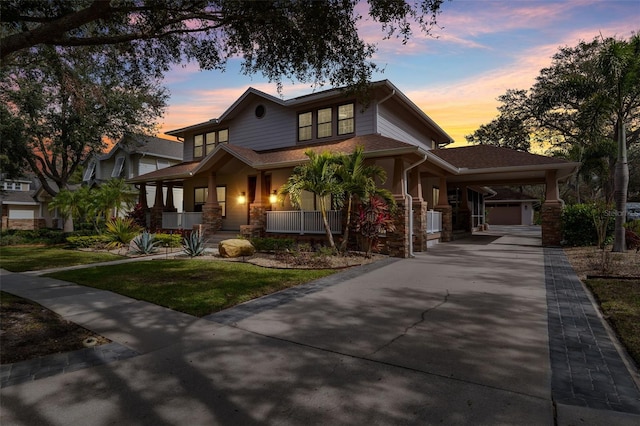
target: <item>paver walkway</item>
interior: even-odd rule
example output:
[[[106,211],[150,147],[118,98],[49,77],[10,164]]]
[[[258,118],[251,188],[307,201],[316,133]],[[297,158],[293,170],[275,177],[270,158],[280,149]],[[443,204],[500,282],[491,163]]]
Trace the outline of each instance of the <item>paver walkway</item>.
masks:
[[[545,276],[547,291],[549,326],[549,343],[551,356],[552,378],[552,395],[556,403],[640,414],[640,392],[612,341],[585,290],[583,285],[573,271],[562,249],[545,248]]]

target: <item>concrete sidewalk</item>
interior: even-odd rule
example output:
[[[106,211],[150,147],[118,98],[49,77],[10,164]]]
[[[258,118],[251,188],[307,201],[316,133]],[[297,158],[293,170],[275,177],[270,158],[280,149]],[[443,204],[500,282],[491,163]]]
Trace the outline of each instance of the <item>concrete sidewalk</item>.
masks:
[[[199,425],[302,424],[533,424],[639,424],[639,415],[560,404],[554,411],[545,279],[545,259],[538,232],[511,230],[507,236],[485,234],[452,243],[442,244],[413,259],[392,260],[359,269],[351,269],[300,288],[292,289],[201,319],[109,293],[41,277],[2,273],[2,290],[30,298],[136,352],[138,356],[2,389],[1,423],[26,425],[187,424]]]

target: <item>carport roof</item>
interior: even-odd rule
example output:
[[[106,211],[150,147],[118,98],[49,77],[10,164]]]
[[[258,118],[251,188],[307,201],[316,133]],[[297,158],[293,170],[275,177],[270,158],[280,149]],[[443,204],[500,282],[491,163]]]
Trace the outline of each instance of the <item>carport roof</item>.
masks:
[[[487,145],[475,145],[463,147],[433,150],[432,153],[455,167],[459,169],[480,169],[519,166],[525,166],[555,164],[564,164],[568,163],[566,160],[550,157],[504,148]]]

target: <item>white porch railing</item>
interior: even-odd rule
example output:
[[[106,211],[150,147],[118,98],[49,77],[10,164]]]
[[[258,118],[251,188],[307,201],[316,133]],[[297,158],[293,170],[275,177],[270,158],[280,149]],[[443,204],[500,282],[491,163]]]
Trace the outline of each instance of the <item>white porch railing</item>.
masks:
[[[266,232],[281,233],[316,234],[323,234],[325,231],[320,211],[267,211]],[[342,231],[341,211],[332,210],[327,212],[327,216],[330,227],[332,233],[339,235]]]
[[[192,229],[194,225],[202,223],[202,212],[163,212],[162,221],[162,229]]]
[[[437,233],[442,231],[442,213],[438,211],[428,210],[427,213],[427,234]]]

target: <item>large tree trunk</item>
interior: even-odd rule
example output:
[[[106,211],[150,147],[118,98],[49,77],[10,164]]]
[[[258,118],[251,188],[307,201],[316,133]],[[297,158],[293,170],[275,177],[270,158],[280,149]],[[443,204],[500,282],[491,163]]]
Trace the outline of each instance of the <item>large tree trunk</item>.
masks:
[[[619,116],[617,125],[618,156],[615,168],[614,183],[614,196],[616,209],[615,222],[615,227],[613,252],[624,252],[626,249],[625,232],[624,224],[626,221],[626,205],[629,177],[629,173],[627,161],[626,142],[626,133],[624,123]]]
[[[322,197],[320,200],[320,207],[323,224],[325,228],[326,235],[329,242],[330,246],[333,250],[336,250],[336,247],[328,220],[326,210],[326,206]]]

